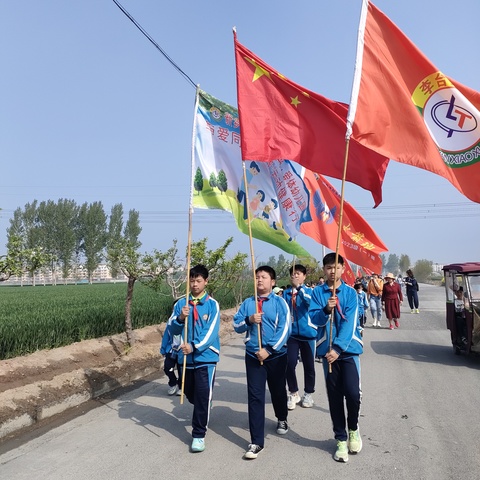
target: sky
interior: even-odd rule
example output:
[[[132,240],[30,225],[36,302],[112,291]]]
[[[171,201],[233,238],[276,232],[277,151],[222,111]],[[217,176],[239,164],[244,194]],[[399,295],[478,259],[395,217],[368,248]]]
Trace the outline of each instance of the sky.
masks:
[[[6,233],[13,210],[33,201],[72,199],[79,203],[101,201],[107,214],[115,203],[140,211],[142,251],[167,250],[176,238],[182,252],[187,244],[191,170],[191,148],[195,89],[130,21],[112,0],[25,0],[14,1],[0,0],[0,92],[0,253],[5,253]],[[188,76],[206,92],[236,107],[236,86],[232,27],[236,27],[239,41],[267,63],[297,83],[334,100],[349,103],[352,86],[361,0],[274,0],[230,2],[119,0],[121,4]],[[460,194],[448,181],[431,173],[391,161],[383,187],[383,203],[374,211],[371,195],[355,185],[346,183],[344,198],[360,212],[381,237],[391,253],[408,255],[413,263],[423,258],[439,264],[479,260],[480,206]],[[423,2],[377,0],[374,4],[384,12],[443,73],[472,88],[480,91],[480,64],[478,60],[478,23],[480,4],[477,0]],[[249,238],[238,231],[230,213],[212,210],[194,210],[191,236],[194,241],[207,237],[209,248],[217,248],[230,236],[235,237],[229,255],[242,251],[249,254]],[[266,243],[254,240],[254,258],[260,262],[284,252]],[[317,260],[322,256],[322,246],[305,236],[296,238]],[[329,179],[339,189],[341,182]]]

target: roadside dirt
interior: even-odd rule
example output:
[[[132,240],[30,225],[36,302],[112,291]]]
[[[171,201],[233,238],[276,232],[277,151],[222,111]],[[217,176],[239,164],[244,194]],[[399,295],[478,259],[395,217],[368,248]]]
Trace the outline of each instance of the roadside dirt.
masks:
[[[31,355],[0,361],[0,438],[20,428],[7,427],[12,423],[12,419],[25,418],[25,426],[29,426],[55,414],[56,406],[69,399],[74,404],[96,397],[149,375],[162,373],[163,361],[159,351],[165,324],[160,324],[135,331],[136,342],[133,348],[127,349],[125,334],[84,341],[60,348],[35,352]],[[221,342],[225,343],[233,334],[232,319],[236,309],[222,311]]]

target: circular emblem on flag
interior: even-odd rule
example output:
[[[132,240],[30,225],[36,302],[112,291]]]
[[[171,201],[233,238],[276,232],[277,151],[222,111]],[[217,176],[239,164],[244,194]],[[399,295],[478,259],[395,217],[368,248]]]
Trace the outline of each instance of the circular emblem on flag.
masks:
[[[455,168],[468,166],[480,160],[480,113],[472,103],[439,71],[423,79],[415,89],[412,99],[422,115],[426,126],[442,157],[447,166]]]

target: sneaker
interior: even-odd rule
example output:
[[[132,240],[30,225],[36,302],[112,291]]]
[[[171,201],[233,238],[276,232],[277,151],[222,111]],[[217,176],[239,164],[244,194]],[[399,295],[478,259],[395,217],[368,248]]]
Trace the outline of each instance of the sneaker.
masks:
[[[380,328],[381,328],[381,324],[379,320],[377,323],[377,327]]]
[[[306,408],[310,408],[313,407],[314,403],[314,401],[312,395],[308,393],[304,393],[303,397],[302,398],[302,404],[301,402],[302,407]]]
[[[418,308],[417,310],[416,308],[415,313],[418,314],[420,313]]]
[[[394,321],[395,325],[395,328],[399,328],[399,324],[398,320],[396,320]]]
[[[285,435],[288,431],[289,429],[288,424],[286,420],[282,420],[284,421],[278,421],[277,426],[277,431],[276,429],[277,434],[281,435]]]
[[[193,438],[193,440],[191,446],[191,451],[194,452],[203,452],[205,449],[205,442],[204,438]]]
[[[362,449],[362,440],[359,431],[358,427],[357,430],[349,430],[348,449],[350,453],[359,453]]]
[[[412,308],[411,313],[412,314],[416,313],[414,308],[413,310]]]
[[[377,327],[377,322],[375,319],[372,324],[372,327]]]
[[[347,441],[337,441],[337,448],[334,455],[334,460],[338,462],[344,462],[344,463],[348,462],[348,452]]]
[[[177,385],[172,385],[174,386],[169,386],[168,390],[167,391],[168,395],[175,395],[176,392],[177,394]]]
[[[248,449],[245,453],[244,456],[245,459],[256,459],[258,455],[263,449],[263,448],[265,448],[255,444],[249,444]]]
[[[178,387],[176,394],[177,396],[181,396],[182,392],[182,391],[181,387]]]
[[[296,393],[288,395],[287,404],[287,406],[288,410],[292,410],[295,409],[297,402],[298,404],[301,400],[300,396],[299,395],[297,391]]]
[[[394,325],[392,324],[390,324],[389,327],[390,330],[393,330],[394,329]]]

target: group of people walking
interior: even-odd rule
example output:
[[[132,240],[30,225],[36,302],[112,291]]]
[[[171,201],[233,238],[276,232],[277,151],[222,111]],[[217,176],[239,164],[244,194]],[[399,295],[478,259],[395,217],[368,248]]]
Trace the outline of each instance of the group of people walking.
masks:
[[[372,327],[381,327],[382,314],[384,311],[386,317],[389,322],[389,329],[399,328],[400,308],[404,299],[401,285],[392,273],[388,273],[382,278],[374,272],[367,284],[366,291],[373,322]],[[407,299],[412,313],[419,313],[419,306],[418,293],[419,287],[412,270],[408,268],[407,275],[403,280],[406,290]]]
[[[348,462],[348,453],[359,453],[363,447],[358,423],[361,401],[360,363],[359,356],[363,351],[362,334],[366,310],[370,307],[375,326],[379,327],[383,309],[390,323],[390,328],[399,328],[400,305],[403,300],[401,288],[391,273],[384,276],[384,280],[374,274],[368,283],[366,293],[356,285],[353,289],[341,279],[345,266],[343,257],[330,253],[323,258],[324,282],[312,288],[305,284],[307,269],[299,264],[290,268],[291,285],[279,295],[275,293],[276,271],[268,265],[258,267],[255,272],[256,296],[249,297],[242,303],[233,319],[234,330],[244,336],[250,442],[244,454],[244,459],[255,459],[264,450],[266,389],[268,384],[275,416],[277,420],[276,433],[284,436],[289,432],[288,413],[299,405],[307,409],[314,405],[315,379],[315,357],[322,358],[330,415],[337,444],[333,458],[340,462]],[[207,294],[208,271],[202,264],[190,269],[190,295],[176,302],[167,324],[160,352],[165,355],[164,368],[169,380],[168,394],[180,393],[182,373],[184,377],[183,391],[189,402],[193,404],[191,452],[204,451],[212,400],[216,368],[220,352],[219,332],[220,324],[220,308],[218,302]],[[295,371],[300,357],[304,373],[304,391],[301,396]],[[418,296],[409,294],[409,283],[414,287],[416,282],[410,270],[406,281],[408,297],[418,311]],[[186,369],[183,373],[178,367],[182,365],[186,355]]]
[[[242,303],[233,319],[234,331],[244,335],[246,376],[250,441],[243,458],[250,460],[257,458],[265,447],[265,419],[266,385],[270,392],[274,413],[277,420],[276,433],[284,436],[289,432],[288,413],[298,405],[307,408],[314,406],[313,394],[315,390],[315,356],[322,357],[330,412],[337,447],[334,454],[335,461],[348,462],[348,453],[359,453],[363,447],[358,424],[361,400],[359,355],[364,351],[358,315],[357,292],[341,280],[345,267],[343,258],[339,255],[335,263],[335,254],[328,254],[322,259],[326,281],[313,289],[305,285],[306,267],[295,264],[290,270],[291,286],[280,296],[273,292],[276,282],[276,272],[272,267],[264,265],[257,268],[255,274],[257,295],[248,298]],[[206,293],[209,272],[201,264],[190,270],[191,294],[176,302],[164,335],[169,336],[161,350],[168,366],[169,386],[168,393],[172,395],[178,392],[182,372],[178,372],[178,384],[170,383],[176,376],[174,363],[170,357],[174,356],[180,366],[186,354],[183,390],[189,402],[193,404],[191,452],[204,451],[212,400],[216,366],[220,349],[219,340],[220,312],[218,303]],[[301,357],[304,373],[304,393],[300,395],[296,372],[299,357]]]

